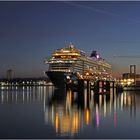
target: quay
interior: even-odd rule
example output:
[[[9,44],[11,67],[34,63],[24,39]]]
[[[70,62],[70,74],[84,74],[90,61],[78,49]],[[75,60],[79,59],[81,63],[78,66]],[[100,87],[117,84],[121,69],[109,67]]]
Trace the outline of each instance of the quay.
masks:
[[[126,91],[140,91],[140,86],[127,86],[123,87],[123,90]]]
[[[73,83],[69,84],[66,85],[67,88],[70,88],[75,90],[82,91],[85,89],[89,90],[93,90],[95,93],[100,94],[107,94],[115,90],[117,91],[115,92],[121,92],[123,91],[123,87],[120,85],[115,82],[117,81],[109,80],[98,80],[94,81],[85,79],[78,79],[75,83],[75,80]]]
[[[116,81],[110,80],[98,80],[94,81],[96,80],[86,79],[79,79],[75,81],[73,81],[73,82],[69,84],[69,83],[66,84],[66,88],[70,88],[75,90],[82,91],[85,89],[90,90],[94,90],[95,93],[102,94],[106,94],[110,92],[115,89],[116,91],[120,92],[124,90],[122,87],[116,84]],[[42,78],[14,78],[9,80],[5,78],[6,79],[0,79],[0,86],[55,86],[49,81],[50,80],[44,77],[40,77]],[[126,87],[125,90],[127,90]]]
[[[0,86],[41,86],[54,85],[49,81],[50,80],[45,77],[41,77],[39,78],[14,78],[9,80],[5,78],[1,79],[0,80]]]

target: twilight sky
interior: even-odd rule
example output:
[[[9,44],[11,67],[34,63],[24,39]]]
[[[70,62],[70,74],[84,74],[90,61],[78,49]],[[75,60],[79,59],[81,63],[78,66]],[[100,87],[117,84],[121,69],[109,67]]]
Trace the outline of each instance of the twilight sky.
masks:
[[[134,2],[130,1],[126,2],[117,1],[117,2],[112,1],[106,2],[96,1],[82,2],[69,2],[64,1],[52,2],[46,1],[44,2],[0,2],[0,50],[0,77],[5,77],[7,69],[13,69],[16,77],[34,77],[43,76],[43,71],[47,70],[47,66],[43,62],[45,58],[50,56],[53,50],[67,46],[69,42],[73,42],[78,48],[83,50],[89,53],[94,49],[98,51],[104,59],[105,58],[112,66],[113,72],[118,75],[123,72],[128,72],[130,64],[137,64],[137,72],[140,72],[140,58],[114,58],[113,55],[134,56],[140,56],[140,1]]]

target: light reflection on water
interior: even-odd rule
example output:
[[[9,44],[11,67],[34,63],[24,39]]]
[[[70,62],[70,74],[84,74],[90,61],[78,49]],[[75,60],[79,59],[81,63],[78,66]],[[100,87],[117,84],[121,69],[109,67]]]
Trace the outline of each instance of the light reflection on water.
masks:
[[[140,97],[138,92],[129,92],[117,93],[112,90],[110,94],[102,95],[96,95],[92,90],[88,91],[87,89],[78,92],[76,91],[61,89],[56,89],[52,86],[40,87],[1,87],[0,92],[0,121],[3,125],[0,128],[0,138],[65,138],[63,137],[70,138],[140,138],[140,134],[137,130],[133,130],[129,127],[136,129],[140,128],[140,122],[136,121],[138,116],[140,116],[139,103]],[[11,132],[10,128],[16,131],[19,131],[19,133],[15,133]],[[32,129],[31,123],[34,123],[34,126],[36,126],[36,129]],[[12,116],[17,116],[17,118],[10,121]],[[7,104],[11,106],[10,111],[7,107]],[[127,134],[124,134],[126,130],[131,133]],[[19,111],[21,115],[15,114]],[[14,123],[18,126],[16,127],[12,124]],[[3,133],[6,129],[8,132]],[[7,137],[6,133],[10,134]],[[3,121],[4,118],[8,120]],[[22,131],[22,134],[20,130],[24,131],[24,134]],[[17,120],[23,120],[23,122]],[[136,111],[136,107],[138,108]]]

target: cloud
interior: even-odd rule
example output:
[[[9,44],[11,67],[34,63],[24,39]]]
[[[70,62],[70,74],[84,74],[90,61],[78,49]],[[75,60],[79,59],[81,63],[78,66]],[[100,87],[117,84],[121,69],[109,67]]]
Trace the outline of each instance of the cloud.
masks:
[[[64,3],[69,5],[74,6],[78,8],[82,8],[83,9],[92,11],[98,13],[107,15],[117,17],[121,19],[123,19],[131,22],[140,23],[140,20],[134,19],[130,17],[125,16],[112,12],[107,11],[100,9],[95,8],[88,6],[83,5],[75,2],[65,1],[64,2]]]

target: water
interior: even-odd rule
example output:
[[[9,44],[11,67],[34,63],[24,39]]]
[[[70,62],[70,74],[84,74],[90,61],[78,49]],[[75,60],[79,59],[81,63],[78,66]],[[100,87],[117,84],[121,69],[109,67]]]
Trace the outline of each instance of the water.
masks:
[[[100,95],[96,96],[93,91],[89,92],[86,90],[78,92],[69,90],[61,89],[58,90],[51,86],[41,87],[1,87],[0,92],[0,138],[140,138],[140,131],[139,133],[140,125],[140,91],[135,92],[131,91],[120,93],[111,92],[110,94],[106,95]]]

